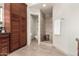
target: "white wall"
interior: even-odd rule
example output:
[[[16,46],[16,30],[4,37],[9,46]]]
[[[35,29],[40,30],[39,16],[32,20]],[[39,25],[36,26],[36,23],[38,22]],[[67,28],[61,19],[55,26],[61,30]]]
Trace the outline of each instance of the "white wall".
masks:
[[[77,37],[79,37],[79,4],[69,4],[65,3],[67,4],[54,4],[53,9],[53,23],[54,21],[54,20],[64,18],[64,20],[62,20],[61,25],[61,30],[60,28],[61,32],[59,36],[53,35],[53,45],[68,55],[77,55],[77,43],[75,39]],[[39,13],[40,15],[39,11],[33,11],[32,9],[33,13]],[[30,29],[27,30],[30,31]],[[53,24],[54,26],[54,23]],[[28,33],[29,35],[29,32]]]
[[[57,19],[65,18],[64,19],[63,21],[62,19],[61,26],[61,32],[59,36],[55,36],[55,34],[53,40],[53,45],[58,48],[62,51],[68,55],[77,55],[77,43],[75,39],[78,37],[79,37],[79,4],[70,4],[64,3],[66,4],[55,4],[53,7],[53,21]]]

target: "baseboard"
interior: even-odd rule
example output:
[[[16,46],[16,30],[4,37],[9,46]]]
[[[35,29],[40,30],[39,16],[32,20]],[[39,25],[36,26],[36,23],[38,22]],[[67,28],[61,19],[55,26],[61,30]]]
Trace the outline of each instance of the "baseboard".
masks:
[[[55,46],[52,47],[54,47],[60,51],[60,52],[66,56],[68,56],[68,54],[62,50]]]

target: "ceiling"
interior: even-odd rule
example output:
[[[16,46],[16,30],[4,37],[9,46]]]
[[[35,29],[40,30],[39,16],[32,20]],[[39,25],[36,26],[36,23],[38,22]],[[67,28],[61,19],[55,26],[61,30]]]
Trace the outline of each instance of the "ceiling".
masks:
[[[52,11],[53,3],[41,3],[32,5],[31,6],[30,8],[33,9],[39,10],[38,9],[46,15],[50,15],[48,16],[52,15]],[[45,6],[47,7],[43,7],[43,4],[47,5]]]

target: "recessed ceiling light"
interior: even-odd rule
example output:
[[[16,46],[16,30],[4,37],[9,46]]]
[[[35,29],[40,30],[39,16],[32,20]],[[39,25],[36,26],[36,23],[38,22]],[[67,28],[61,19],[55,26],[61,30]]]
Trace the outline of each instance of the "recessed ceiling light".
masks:
[[[46,4],[43,4],[43,7],[46,7]]]

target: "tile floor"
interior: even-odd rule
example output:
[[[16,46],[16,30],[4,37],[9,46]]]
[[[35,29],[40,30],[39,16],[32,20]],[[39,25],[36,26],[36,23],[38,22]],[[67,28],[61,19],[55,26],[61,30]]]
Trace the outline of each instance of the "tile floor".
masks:
[[[42,45],[38,46],[36,41],[33,41],[31,44],[31,46],[26,46],[15,51],[8,55],[9,56],[65,56],[65,54],[61,53],[59,50],[54,47],[50,47]]]

